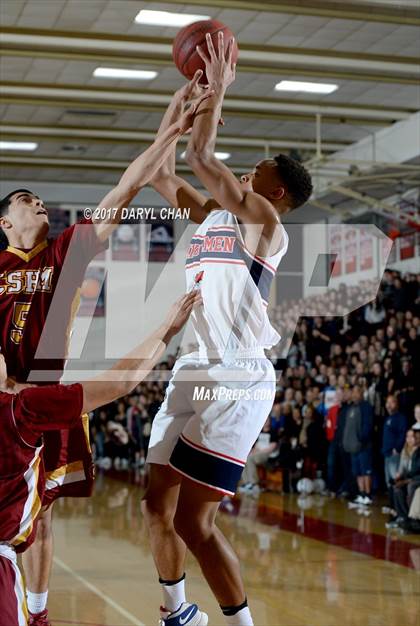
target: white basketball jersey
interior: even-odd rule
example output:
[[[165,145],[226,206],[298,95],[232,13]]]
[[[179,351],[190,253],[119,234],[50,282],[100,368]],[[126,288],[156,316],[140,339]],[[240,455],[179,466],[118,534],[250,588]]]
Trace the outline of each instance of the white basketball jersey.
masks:
[[[280,340],[280,336],[271,325],[267,314],[267,310],[270,287],[278,266],[288,247],[288,235],[283,227],[283,240],[281,249],[273,256],[261,258],[251,253],[246,247],[236,217],[226,209],[212,210],[207,218],[198,227],[187,250],[186,269],[187,290],[191,290],[195,284],[199,285],[203,299],[203,306],[194,309],[191,317],[199,348],[199,355],[207,358],[249,355],[270,348]]]

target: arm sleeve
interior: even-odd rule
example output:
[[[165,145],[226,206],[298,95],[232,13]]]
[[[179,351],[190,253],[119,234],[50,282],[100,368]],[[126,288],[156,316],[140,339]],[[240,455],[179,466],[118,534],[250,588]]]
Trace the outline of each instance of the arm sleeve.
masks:
[[[84,219],[65,229],[53,242],[58,263],[62,265],[69,251],[72,259],[76,259],[86,267],[97,254],[107,249],[108,245],[108,241],[103,242],[97,236],[95,227],[91,220]]]
[[[83,389],[80,384],[66,385],[57,384],[30,388],[21,391],[16,397],[14,404],[14,414],[17,427],[19,431],[29,431],[39,436],[43,431],[66,429],[77,425],[81,415],[83,404]]]

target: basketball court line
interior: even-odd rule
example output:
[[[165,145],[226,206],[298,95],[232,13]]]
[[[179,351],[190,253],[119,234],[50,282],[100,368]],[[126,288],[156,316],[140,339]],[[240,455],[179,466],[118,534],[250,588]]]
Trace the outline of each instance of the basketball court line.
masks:
[[[136,617],[121,606],[114,600],[105,594],[97,587],[91,583],[85,578],[76,572],[59,558],[55,555],[53,558],[54,563],[76,579],[93,593],[99,597],[113,609],[135,626],[145,626],[145,624],[138,619]]]

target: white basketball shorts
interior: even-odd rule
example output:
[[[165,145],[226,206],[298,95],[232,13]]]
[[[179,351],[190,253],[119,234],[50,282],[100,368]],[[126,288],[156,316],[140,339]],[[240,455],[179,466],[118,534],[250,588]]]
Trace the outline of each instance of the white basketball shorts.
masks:
[[[249,453],[271,411],[275,394],[275,369],[262,350],[249,352],[245,357],[211,361],[199,358],[197,352],[179,358],[175,364],[163,403],[153,422],[149,447],[147,462],[170,466],[178,472],[196,482],[225,494],[234,495]]]

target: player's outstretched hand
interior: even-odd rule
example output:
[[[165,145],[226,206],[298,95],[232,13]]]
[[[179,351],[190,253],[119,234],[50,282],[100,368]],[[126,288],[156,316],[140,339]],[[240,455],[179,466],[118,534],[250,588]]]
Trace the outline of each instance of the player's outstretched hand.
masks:
[[[185,134],[191,130],[194,120],[200,105],[202,102],[210,97],[214,94],[213,90],[208,89],[200,96],[195,100],[188,103],[188,108],[184,111],[179,120],[179,129],[181,134]]]
[[[175,98],[185,104],[190,101],[195,101],[202,96],[209,97],[209,85],[203,85],[199,82],[204,72],[201,69],[196,71],[192,79],[175,92]],[[224,119],[221,117],[219,121],[220,127],[225,125]]]
[[[203,74],[203,70],[197,70],[191,80],[183,85],[180,89],[177,90],[175,94],[177,98],[179,98],[185,102],[196,99],[205,94],[208,89],[208,85],[201,85],[199,82]]]
[[[193,290],[179,298],[179,299],[172,305],[165,321],[165,325],[168,329],[168,334],[170,338],[177,334],[184,326],[189,318],[194,306],[202,305],[202,298],[199,290]]]
[[[218,32],[218,52],[216,53],[211,36],[208,32],[206,36],[207,51],[200,46],[196,48],[198,54],[205,63],[206,75],[210,88],[215,89],[226,88],[235,80],[236,70],[236,63],[232,63],[234,38],[230,39],[225,50],[225,45],[223,32]]]

